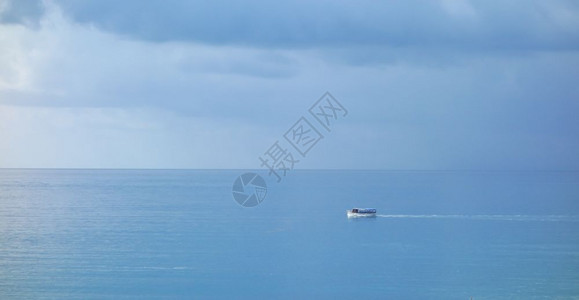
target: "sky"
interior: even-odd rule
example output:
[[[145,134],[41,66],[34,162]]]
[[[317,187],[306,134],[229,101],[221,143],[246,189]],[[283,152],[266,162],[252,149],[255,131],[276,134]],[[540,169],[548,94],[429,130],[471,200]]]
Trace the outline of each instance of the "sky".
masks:
[[[275,1],[103,0],[0,0],[0,168],[262,168],[259,158],[295,124],[322,95],[329,91],[348,111],[298,164],[295,168],[426,170],[579,170],[579,2],[562,0],[478,1],[461,0],[387,1],[363,0]]]

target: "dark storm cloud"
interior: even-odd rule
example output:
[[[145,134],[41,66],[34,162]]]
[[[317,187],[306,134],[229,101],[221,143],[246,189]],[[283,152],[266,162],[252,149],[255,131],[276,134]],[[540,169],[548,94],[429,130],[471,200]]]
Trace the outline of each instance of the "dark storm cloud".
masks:
[[[542,50],[579,49],[579,6],[577,2],[561,0],[545,1],[420,1],[374,1],[370,0],[350,1],[260,1],[256,0],[240,1],[196,1],[174,0],[127,1],[107,0],[93,1],[55,0],[65,13],[77,22],[91,24],[106,30],[139,39],[160,42],[179,40],[221,45],[241,45],[257,47],[291,48],[360,46],[419,47],[424,49],[453,48],[463,51],[528,50]],[[30,6],[39,6],[32,1],[25,1]]]
[[[7,23],[24,24],[34,26],[38,25],[38,21],[44,12],[44,7],[40,1],[36,0],[0,0],[0,23]]]

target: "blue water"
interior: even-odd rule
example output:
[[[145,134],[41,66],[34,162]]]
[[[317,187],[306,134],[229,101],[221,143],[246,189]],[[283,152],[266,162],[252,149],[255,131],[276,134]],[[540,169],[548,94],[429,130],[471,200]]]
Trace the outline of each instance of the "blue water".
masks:
[[[231,193],[232,183],[243,171],[201,170],[0,170],[0,299],[38,299],[247,298],[285,298],[452,299],[579,299],[579,172],[430,172],[344,171],[293,171],[279,184],[267,177],[268,193],[264,202],[255,208],[243,208],[234,201]],[[373,219],[346,219],[345,210],[355,206],[377,208],[379,216]]]

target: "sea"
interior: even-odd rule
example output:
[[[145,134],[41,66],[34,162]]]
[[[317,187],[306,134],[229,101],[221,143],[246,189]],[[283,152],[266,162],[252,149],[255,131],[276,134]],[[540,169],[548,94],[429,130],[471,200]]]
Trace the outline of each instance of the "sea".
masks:
[[[579,299],[579,172],[480,171],[292,170],[279,179],[262,170],[115,170],[93,169],[0,169],[0,299],[402,299]],[[255,172],[268,184],[265,196],[255,207],[243,207],[232,197],[233,184],[240,175]],[[346,210],[354,207],[376,208],[379,214],[374,218],[347,219]]]

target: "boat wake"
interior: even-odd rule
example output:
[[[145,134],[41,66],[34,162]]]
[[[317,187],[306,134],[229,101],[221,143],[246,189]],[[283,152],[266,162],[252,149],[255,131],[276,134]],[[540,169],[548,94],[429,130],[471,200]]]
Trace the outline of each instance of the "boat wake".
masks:
[[[407,218],[430,219],[458,219],[473,220],[496,221],[520,221],[543,222],[579,222],[579,216],[569,215],[435,215],[437,214],[429,215],[404,215],[400,214],[396,215],[387,215],[377,214],[376,217],[387,218]]]

